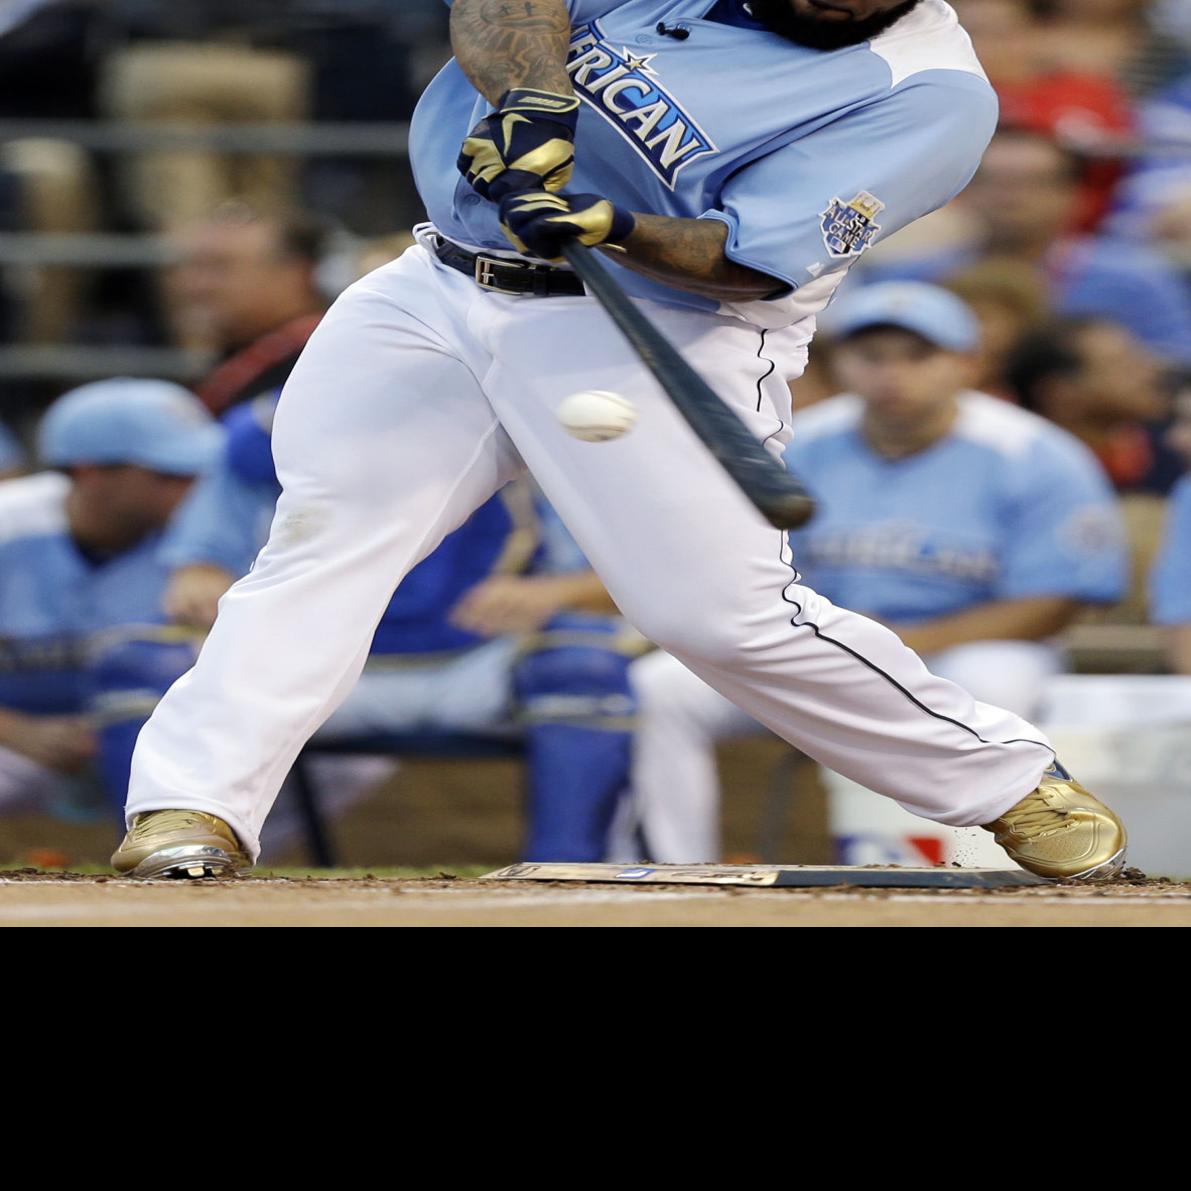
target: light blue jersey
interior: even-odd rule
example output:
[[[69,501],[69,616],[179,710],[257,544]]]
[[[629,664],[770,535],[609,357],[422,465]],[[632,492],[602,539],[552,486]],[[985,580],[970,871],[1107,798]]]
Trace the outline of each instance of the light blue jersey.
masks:
[[[813,51],[753,25],[738,11],[734,20],[703,18],[726,9],[710,0],[568,0],[574,28],[567,68],[581,102],[572,193],[595,192],[630,210],[677,217],[716,219],[728,224],[727,256],[786,282],[787,292],[775,299],[722,307],[763,327],[783,327],[814,315],[827,304],[849,266],[873,243],[948,202],[971,178],[996,125],[997,100],[951,7],[942,0],[922,0],[920,7],[870,42],[834,52]],[[460,144],[489,108],[453,59],[428,87],[413,118],[410,152],[417,183],[432,220],[445,236],[467,247],[509,252],[494,205],[477,196],[455,168]],[[620,279],[632,293],[674,305],[712,311],[719,303],[621,271]],[[680,41],[656,32],[658,22],[680,23],[691,35]]]
[[[1156,623],[1166,625],[1191,624],[1191,475],[1183,478],[1171,493],[1161,548],[1152,569],[1150,579],[1150,598],[1151,618]]]
[[[837,604],[894,624],[922,622],[991,601],[1060,595],[1088,602],[1114,602],[1125,593],[1128,566],[1122,526],[1113,493],[1095,457],[1068,432],[997,398],[974,392],[961,395],[959,415],[951,431],[940,441],[908,457],[890,461],[873,451],[861,434],[862,400],[847,394],[813,406],[793,419],[794,438],[785,458],[819,502],[819,511],[806,529],[790,534],[795,563],[815,589]]]
[[[103,561],[85,556],[67,530],[66,500],[71,484],[65,475],[47,473],[0,482],[0,706],[31,713],[58,714],[81,709],[87,649],[97,634],[118,626],[159,623],[167,571],[157,558],[161,536],[152,534],[130,550]]]

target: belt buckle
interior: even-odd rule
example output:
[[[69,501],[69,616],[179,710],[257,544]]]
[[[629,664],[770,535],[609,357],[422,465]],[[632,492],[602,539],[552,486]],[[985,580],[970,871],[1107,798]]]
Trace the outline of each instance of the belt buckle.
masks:
[[[508,270],[513,270],[523,274],[532,274],[535,268],[532,264],[511,260],[487,257],[478,253],[475,259],[474,278],[478,286],[487,290],[518,294],[526,291],[509,284],[502,285],[496,273],[497,267]]]
[[[495,266],[497,262],[493,259],[477,254],[474,265],[474,280],[480,288],[492,290],[497,288],[495,276]]]
[[[496,271],[498,266],[518,268],[525,268],[516,262],[505,261],[481,255],[477,255],[475,259],[474,278],[477,285],[486,290],[500,291],[502,287],[499,282]]]

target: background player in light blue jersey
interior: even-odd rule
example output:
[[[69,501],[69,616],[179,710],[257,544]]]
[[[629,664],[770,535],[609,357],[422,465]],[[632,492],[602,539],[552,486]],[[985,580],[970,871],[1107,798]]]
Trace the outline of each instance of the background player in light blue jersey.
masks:
[[[374,635],[368,664],[351,694],[318,734],[320,740],[358,739],[389,733],[526,736],[528,787],[525,857],[534,860],[600,860],[628,764],[633,709],[626,669],[643,644],[614,614],[605,591],[553,510],[523,484],[515,484],[489,500],[412,572],[390,600]],[[225,416],[227,444],[223,460],[195,489],[163,544],[161,557],[173,573],[165,604],[176,620],[206,632],[216,620],[217,600],[251,565],[263,544],[281,491],[273,464],[271,437],[277,394],[241,405]],[[348,773],[343,757],[316,758],[328,809],[343,809],[384,775],[370,764]]]
[[[1154,562],[1150,577],[1150,611],[1152,622],[1168,627],[1168,656],[1170,667],[1176,673],[1191,674],[1191,474],[1183,477],[1171,493],[1161,547]],[[1176,420],[1169,433],[1169,442],[1191,463],[1191,385],[1179,395],[1176,404]]]
[[[817,499],[819,512],[807,527],[790,535],[795,564],[823,596],[888,624],[926,660],[932,671],[965,687],[977,698],[1028,715],[1036,711],[1047,678],[1062,668],[1061,652],[1050,639],[1087,605],[1116,602],[1124,593],[1128,574],[1122,527],[1111,488],[1093,454],[1068,433],[1000,399],[962,388],[971,374],[979,327],[964,303],[946,291],[918,283],[883,283],[842,297],[824,321],[839,342],[832,359],[848,391],[796,415],[787,461]],[[641,703],[632,782],[652,859],[679,862],[714,859],[718,854],[718,790],[713,749],[716,738],[755,731],[756,724],[663,652],[635,662],[631,675]]]
[[[158,557],[162,533],[197,475],[215,461],[223,436],[197,398],[174,385],[156,381],[118,380],[87,385],[58,399],[40,427],[40,455],[54,470],[0,483],[0,808],[56,800],[73,775],[97,770],[114,811],[124,800],[134,735],[172,678],[194,661],[193,640],[166,627],[161,606],[167,572]]]

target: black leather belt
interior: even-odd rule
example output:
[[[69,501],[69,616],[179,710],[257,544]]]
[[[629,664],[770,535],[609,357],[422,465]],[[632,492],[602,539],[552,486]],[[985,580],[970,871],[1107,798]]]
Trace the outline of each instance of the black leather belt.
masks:
[[[538,265],[479,254],[473,254],[438,236],[435,248],[436,255],[446,265],[470,276],[481,288],[504,293],[542,297],[565,296],[582,296],[586,292],[583,283],[574,273],[547,265]]]

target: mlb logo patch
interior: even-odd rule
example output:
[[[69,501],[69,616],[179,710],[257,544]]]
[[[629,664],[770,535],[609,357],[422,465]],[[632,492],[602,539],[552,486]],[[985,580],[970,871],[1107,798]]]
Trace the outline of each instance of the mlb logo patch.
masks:
[[[824,242],[829,253],[837,259],[860,255],[871,243],[881,228],[875,221],[877,215],[885,208],[885,204],[870,193],[862,191],[849,202],[845,203],[837,197],[822,214],[821,225]]]

